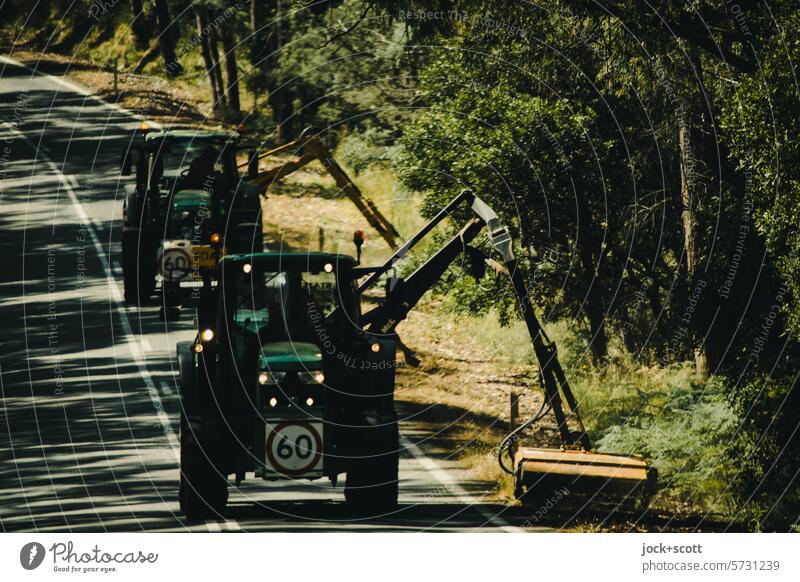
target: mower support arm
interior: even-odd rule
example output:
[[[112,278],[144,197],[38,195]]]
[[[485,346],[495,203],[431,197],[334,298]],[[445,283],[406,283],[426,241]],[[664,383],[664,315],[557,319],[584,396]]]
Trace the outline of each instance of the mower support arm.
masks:
[[[398,325],[416,305],[421,298],[441,277],[458,256],[485,226],[488,231],[488,238],[496,252],[500,255],[505,271],[508,275],[531,340],[535,355],[539,363],[543,386],[548,403],[553,409],[562,442],[570,446],[578,445],[585,450],[590,450],[590,443],[577,409],[577,404],[557,357],[555,344],[549,339],[537,318],[516,257],[513,251],[512,239],[508,227],[503,224],[497,214],[481,199],[468,190],[464,190],[382,265],[373,271],[367,280],[359,286],[359,291],[363,291],[375,283],[382,274],[388,271],[414,247],[417,243],[458,206],[467,201],[476,217],[472,219],[431,257],[404,280],[398,280],[388,289],[386,299],[378,306],[363,316],[363,323],[368,332],[385,334],[393,333]],[[579,431],[575,434],[569,430],[562,397],[578,423]]]

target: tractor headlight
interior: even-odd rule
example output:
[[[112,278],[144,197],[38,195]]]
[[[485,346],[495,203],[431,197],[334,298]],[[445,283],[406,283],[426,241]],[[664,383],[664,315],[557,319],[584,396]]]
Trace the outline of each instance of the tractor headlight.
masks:
[[[212,329],[208,328],[203,330],[202,330],[200,334],[200,337],[203,342],[207,342],[211,341],[214,337],[214,333]]]
[[[286,377],[286,372],[273,372],[261,371],[258,377],[258,381],[260,385],[275,385],[282,381]]]
[[[322,384],[325,379],[324,373],[320,369],[315,371],[304,371],[298,373],[298,378],[301,383],[308,384]]]

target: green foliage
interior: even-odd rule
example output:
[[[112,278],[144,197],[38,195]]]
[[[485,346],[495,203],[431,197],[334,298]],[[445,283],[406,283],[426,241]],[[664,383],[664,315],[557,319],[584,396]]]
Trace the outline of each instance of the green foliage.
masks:
[[[677,504],[683,509],[718,512],[730,517],[734,503],[730,483],[736,469],[736,464],[728,449],[736,428],[736,416],[724,396],[725,382],[720,378],[713,378],[703,383],[687,378],[687,370],[678,368],[667,376],[663,390],[652,392],[641,390],[621,394],[611,399],[606,406],[611,409],[619,408],[618,414],[603,414],[606,425],[612,416],[624,422],[596,428],[601,436],[595,440],[601,451],[644,455],[659,472],[659,494],[656,503]]]
[[[800,37],[787,31],[796,31],[800,21],[800,10],[796,9],[781,13],[781,32],[772,36],[759,52],[760,67],[759,74],[744,79],[726,98],[722,120],[733,152],[746,176],[754,205],[754,221],[765,238],[769,249],[777,259],[777,264],[783,279],[788,283],[794,298],[800,297],[800,240],[797,236],[797,225],[800,221],[800,143],[797,138],[800,133],[800,111],[796,105],[800,90],[797,85],[796,65],[800,57]],[[791,327],[796,331],[800,330],[800,305],[795,299],[785,305]]]
[[[253,69],[246,82],[253,92],[268,94],[271,118],[263,126],[281,124],[284,140],[296,135],[305,127],[330,128],[352,138],[354,133],[364,132],[362,139],[374,150],[391,146],[408,114],[407,106],[414,97],[412,75],[414,55],[406,46],[408,40],[403,26],[390,20],[361,0],[313,4],[299,0],[290,0],[278,6],[273,6],[264,17],[265,27],[254,35],[254,41],[250,44]],[[373,151],[378,158],[386,156]]]
[[[732,485],[742,503],[738,510],[739,517],[752,523],[760,529],[786,531],[800,520],[800,489],[797,484],[800,473],[800,441],[796,413],[800,404],[800,392],[797,388],[796,375],[776,377],[760,376],[746,383],[737,390],[735,409],[741,421],[741,428],[733,442],[733,454],[739,468]]]
[[[357,176],[368,169],[376,167],[389,167],[396,157],[398,149],[391,131],[376,127],[369,127],[363,130],[348,133],[341,138],[337,153],[339,158],[352,169]]]

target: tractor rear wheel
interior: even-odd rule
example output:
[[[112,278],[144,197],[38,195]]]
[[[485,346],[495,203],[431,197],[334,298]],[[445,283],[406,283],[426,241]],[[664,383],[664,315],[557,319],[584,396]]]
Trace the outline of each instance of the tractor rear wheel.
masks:
[[[358,512],[366,512],[371,513],[392,511],[397,505],[398,495],[398,475],[399,453],[396,447],[394,451],[354,460],[352,465],[347,473],[345,496],[348,505]]]
[[[181,436],[179,500],[180,509],[189,520],[195,520],[219,517],[225,509],[228,497],[227,476],[220,473],[209,458],[210,451],[204,450],[188,425],[185,415],[181,414]]]
[[[180,432],[180,480],[178,493],[180,509],[188,519],[192,520],[217,517],[224,511],[228,497],[227,476],[214,466],[212,459],[217,458],[216,449],[219,445],[218,440],[199,427],[191,427],[187,413],[195,417],[201,416],[193,373],[193,365],[189,342],[180,342],[177,350],[180,378],[181,403]]]
[[[139,239],[137,235],[123,237],[122,256],[124,299],[127,304],[134,305],[139,305],[147,301],[155,290],[155,258],[144,248],[139,248]]]

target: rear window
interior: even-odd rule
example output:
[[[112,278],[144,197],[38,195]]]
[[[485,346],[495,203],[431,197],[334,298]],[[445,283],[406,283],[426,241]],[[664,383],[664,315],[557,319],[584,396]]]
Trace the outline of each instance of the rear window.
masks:
[[[337,290],[335,274],[322,271],[318,273],[295,271],[263,271],[249,274],[242,273],[238,278],[233,320],[236,325],[245,330],[262,335],[300,339],[301,334],[306,341],[314,322],[320,315],[327,316],[337,308]]]

